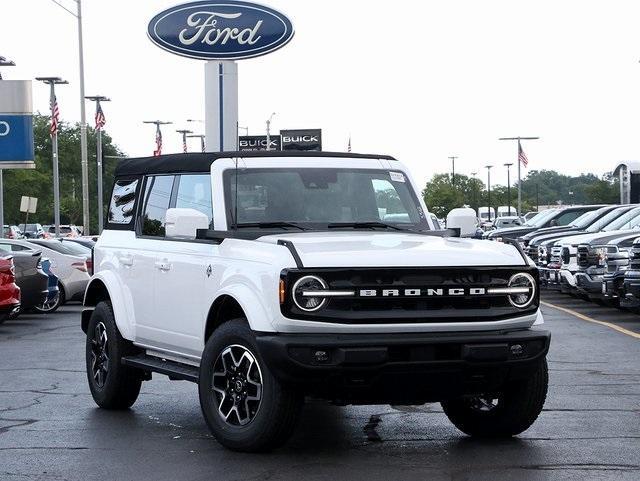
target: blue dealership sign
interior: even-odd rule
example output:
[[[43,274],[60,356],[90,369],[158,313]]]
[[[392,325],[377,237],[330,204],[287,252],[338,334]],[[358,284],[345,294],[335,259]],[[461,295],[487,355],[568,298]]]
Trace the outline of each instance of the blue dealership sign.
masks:
[[[34,158],[34,140],[32,115],[22,115],[0,114],[0,166],[6,162],[17,162],[32,161]]]
[[[229,0],[199,1],[175,6],[161,12],[152,18],[148,26],[148,35],[155,44],[166,50],[179,55],[204,60],[235,60],[261,56],[278,49],[290,41],[294,34],[294,29],[290,20],[283,14],[271,8],[249,2]]]

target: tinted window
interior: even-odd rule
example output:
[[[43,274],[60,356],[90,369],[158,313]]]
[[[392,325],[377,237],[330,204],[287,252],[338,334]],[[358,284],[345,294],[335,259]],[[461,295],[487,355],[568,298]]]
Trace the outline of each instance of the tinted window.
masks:
[[[147,178],[145,192],[145,203],[142,218],[142,224],[141,231],[142,235],[154,236],[161,237],[165,237],[165,218],[166,212],[170,205],[174,176],[155,176]]]
[[[133,218],[136,193],[138,184],[138,180],[117,180],[114,186],[107,219],[109,223],[118,224],[129,224]]]
[[[582,215],[585,211],[571,211],[563,213],[554,219],[557,223],[556,225],[560,226],[564,226],[570,223]]]
[[[29,248],[19,245],[12,244],[6,243],[0,243],[0,250],[10,252],[29,250]]]
[[[213,217],[211,187],[211,181],[209,173],[200,175],[190,174],[190,175],[180,175],[175,205],[176,208],[189,208],[194,209],[208,216],[211,229],[213,227]]]

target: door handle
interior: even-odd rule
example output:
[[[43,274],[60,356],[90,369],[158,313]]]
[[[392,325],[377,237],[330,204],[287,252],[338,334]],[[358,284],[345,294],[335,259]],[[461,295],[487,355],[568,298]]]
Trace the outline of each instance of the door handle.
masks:
[[[118,257],[119,262],[124,266],[129,267],[133,265],[133,257],[128,255],[124,255]]]
[[[164,272],[169,271],[171,268],[171,264],[166,260],[162,260],[164,261],[159,261],[155,262],[155,267]]]

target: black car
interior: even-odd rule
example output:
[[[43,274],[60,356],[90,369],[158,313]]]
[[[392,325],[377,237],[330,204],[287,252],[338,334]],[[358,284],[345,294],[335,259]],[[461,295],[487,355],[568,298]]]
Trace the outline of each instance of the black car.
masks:
[[[43,271],[41,260],[41,251],[18,251],[12,252],[15,268],[16,284],[21,288],[21,301],[20,312],[26,311],[36,306],[40,306],[47,300],[49,292],[48,284],[49,278],[48,274]]]
[[[640,307],[640,237],[634,241],[628,253],[628,267],[623,276],[622,284],[615,294],[619,297],[619,306],[637,311]],[[615,286],[611,286],[613,291]]]
[[[28,239],[31,238],[45,238],[45,232],[41,224],[37,223],[28,223],[26,224],[20,224],[19,227],[24,237]]]
[[[549,209],[549,213],[542,212],[540,216],[533,218],[530,223],[526,223],[520,227],[505,229],[498,229],[489,233],[486,237],[491,240],[517,239],[519,237],[546,227],[562,226],[566,226],[585,213],[596,209],[603,206],[599,205],[587,205],[585,206],[574,206],[555,209]]]
[[[541,229],[518,238],[518,241],[523,247],[528,256],[535,262],[541,261],[546,264],[549,259],[542,259],[538,257],[541,249],[548,257],[550,253],[549,242],[574,235],[599,232],[603,228],[617,218],[634,207],[632,204],[627,206],[606,206],[584,214],[573,222],[567,226]],[[544,250],[539,248],[544,245]]]

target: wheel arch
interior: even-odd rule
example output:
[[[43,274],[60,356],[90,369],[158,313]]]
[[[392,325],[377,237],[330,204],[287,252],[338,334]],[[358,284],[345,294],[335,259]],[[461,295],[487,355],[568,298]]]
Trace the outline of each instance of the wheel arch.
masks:
[[[236,286],[222,291],[210,306],[205,325],[203,338],[205,345],[210,335],[219,327],[226,322],[239,317],[245,317],[251,329],[255,331],[272,331],[273,329],[266,310],[262,305],[258,297],[245,286]]]
[[[104,271],[93,276],[86,287],[83,302],[83,308],[81,323],[82,330],[86,333],[88,323],[94,308],[99,302],[105,301],[109,301],[111,304],[117,327],[123,338],[130,340],[134,340],[134,335],[133,324],[130,320],[126,307],[126,297],[121,286],[113,274],[108,271]]]

